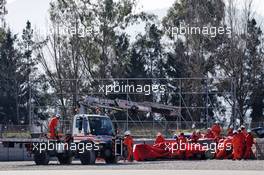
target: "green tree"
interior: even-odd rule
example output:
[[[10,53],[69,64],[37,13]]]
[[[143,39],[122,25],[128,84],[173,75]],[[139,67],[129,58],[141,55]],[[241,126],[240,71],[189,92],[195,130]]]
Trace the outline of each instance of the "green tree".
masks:
[[[56,104],[62,107],[63,116],[70,116],[68,109],[76,107],[81,95],[86,95],[93,90],[97,90],[98,78],[104,78],[123,77],[125,74],[126,65],[129,59],[129,40],[125,30],[128,26],[134,24],[140,18],[145,20],[145,13],[137,14],[132,13],[136,4],[133,0],[117,1],[108,0],[100,1],[88,1],[84,0],[79,3],[72,0],[58,0],[52,2],[50,7],[51,33],[46,43],[38,48],[38,58],[44,69],[54,91],[58,98]],[[48,56],[45,54],[45,50],[48,50]]]
[[[233,111],[232,110],[233,116],[232,120],[234,122],[236,118],[240,119],[240,123],[243,124],[245,120],[250,109],[252,104],[254,109],[252,116],[255,116],[257,111],[259,111],[258,107],[254,106],[260,101],[256,97],[257,93],[258,94],[262,92],[256,89],[256,87],[263,87],[260,82],[262,78],[263,70],[263,58],[261,42],[262,34],[260,27],[258,27],[256,22],[252,15],[252,8],[251,10],[252,1],[248,1],[244,10],[244,15],[241,16],[234,7],[233,1],[229,1],[229,5],[227,8],[227,22],[230,26],[232,32],[230,37],[223,38],[223,44],[217,50],[213,56],[209,59],[214,65],[214,70],[219,70],[218,73],[215,71],[215,75],[219,75],[219,72],[233,80],[232,81],[235,89],[234,95],[235,97],[227,97],[226,100],[230,104],[232,105]],[[223,89],[227,85],[230,87],[226,81],[218,82],[218,87]]]
[[[23,100],[21,100],[27,108],[28,116],[25,120],[28,123],[34,123],[32,122],[38,119],[39,119],[38,115],[42,116],[41,112],[39,112],[43,109],[37,107],[42,102],[40,102],[42,98],[40,95],[44,89],[45,93],[45,89],[46,83],[42,81],[43,77],[41,76],[37,70],[37,64],[38,64],[37,60],[33,54],[36,50],[36,46],[37,44],[34,40],[34,32],[29,21],[27,21],[22,33],[21,39],[19,43],[19,48],[21,52],[21,60],[23,60],[25,73],[23,74],[26,78],[25,87],[25,94],[26,94],[23,98]],[[42,106],[49,105],[47,104],[42,104]]]
[[[208,77],[208,73],[212,68],[207,60],[208,56],[213,55],[216,48],[221,45],[221,37],[218,33],[214,36],[203,34],[202,32],[198,33],[190,33],[186,32],[183,35],[172,33],[175,32],[175,28],[179,28],[182,26],[188,28],[192,27],[201,29],[214,27],[216,28],[225,26],[222,24],[224,17],[224,2],[222,1],[199,0],[195,1],[189,0],[179,0],[181,1],[176,1],[168,11],[162,22],[164,29],[167,35],[174,43],[170,49],[169,53],[167,54],[166,71],[171,78],[201,78],[200,80],[194,79],[190,80],[186,79],[182,81],[181,85],[177,82],[170,82],[173,86],[172,91],[177,92],[180,88],[187,92],[205,92],[205,88],[206,84],[203,79]],[[186,107],[197,106],[204,106],[205,101],[204,94],[201,93],[196,95],[185,94],[181,97],[171,99],[181,99],[175,101],[182,102]],[[187,112],[182,117],[198,121],[204,116],[209,115],[203,110],[186,108]]]
[[[21,58],[21,54],[15,47],[15,45],[18,41],[15,35],[14,35],[8,30],[5,34],[3,40],[1,44],[0,55],[0,60],[1,64],[0,68],[1,94],[1,106],[2,122],[12,121],[14,123],[18,123],[21,118],[26,118],[27,114],[26,109],[23,102],[20,100],[24,98],[26,92],[25,89],[26,76],[25,75],[25,64]]]
[[[5,7],[6,3],[6,0],[0,0],[0,18],[1,24],[0,22],[1,26],[0,27],[4,27],[2,26],[4,23],[4,15],[8,14],[7,13],[7,11]]]
[[[246,56],[246,63],[247,63],[245,75],[247,77],[249,85],[251,86],[249,88],[251,92],[249,105],[246,101],[246,105],[247,105],[252,108],[251,117],[252,117],[252,121],[255,122],[263,120],[263,112],[262,112],[264,107],[263,102],[264,98],[263,83],[263,74],[264,76],[263,67],[264,64],[263,59],[263,55],[261,43],[262,36],[263,38],[262,32],[259,26],[257,26],[255,19],[252,19],[248,21],[247,37],[247,43],[248,43],[247,47]]]

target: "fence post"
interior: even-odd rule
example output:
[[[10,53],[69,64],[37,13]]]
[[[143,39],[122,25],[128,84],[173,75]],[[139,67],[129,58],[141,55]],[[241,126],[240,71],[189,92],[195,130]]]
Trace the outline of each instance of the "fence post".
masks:
[[[2,128],[2,124],[0,124],[0,138],[2,138],[3,129]]]

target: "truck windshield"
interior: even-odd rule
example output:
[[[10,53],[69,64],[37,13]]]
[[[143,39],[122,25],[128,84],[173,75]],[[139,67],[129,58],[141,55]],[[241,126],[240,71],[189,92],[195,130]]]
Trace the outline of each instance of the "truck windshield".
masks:
[[[96,135],[113,135],[114,132],[111,120],[109,119],[111,118],[105,117],[89,117],[89,123],[91,131],[91,134]]]

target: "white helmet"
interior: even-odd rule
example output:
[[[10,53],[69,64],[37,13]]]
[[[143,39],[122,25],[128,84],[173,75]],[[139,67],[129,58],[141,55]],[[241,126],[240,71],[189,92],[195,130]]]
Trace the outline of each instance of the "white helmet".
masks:
[[[157,136],[161,136],[163,135],[159,132],[158,131]]]
[[[234,129],[233,134],[238,133],[238,132],[239,131],[235,130]]]
[[[131,135],[131,133],[128,129],[124,134],[125,135]]]
[[[249,129],[246,131],[249,133],[252,131]]]
[[[55,114],[56,118],[60,119],[61,117],[61,115],[59,114]]]

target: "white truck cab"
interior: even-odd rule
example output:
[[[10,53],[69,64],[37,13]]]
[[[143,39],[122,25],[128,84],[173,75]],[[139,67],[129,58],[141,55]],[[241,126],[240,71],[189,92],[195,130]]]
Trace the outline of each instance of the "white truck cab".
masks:
[[[72,130],[72,135],[75,142],[86,140],[86,138],[91,137],[95,138],[100,137],[98,138],[102,137],[106,138],[109,137],[109,139],[113,137],[115,133],[114,132],[114,128],[111,120],[108,116],[104,115],[88,114],[78,114],[74,116]]]

